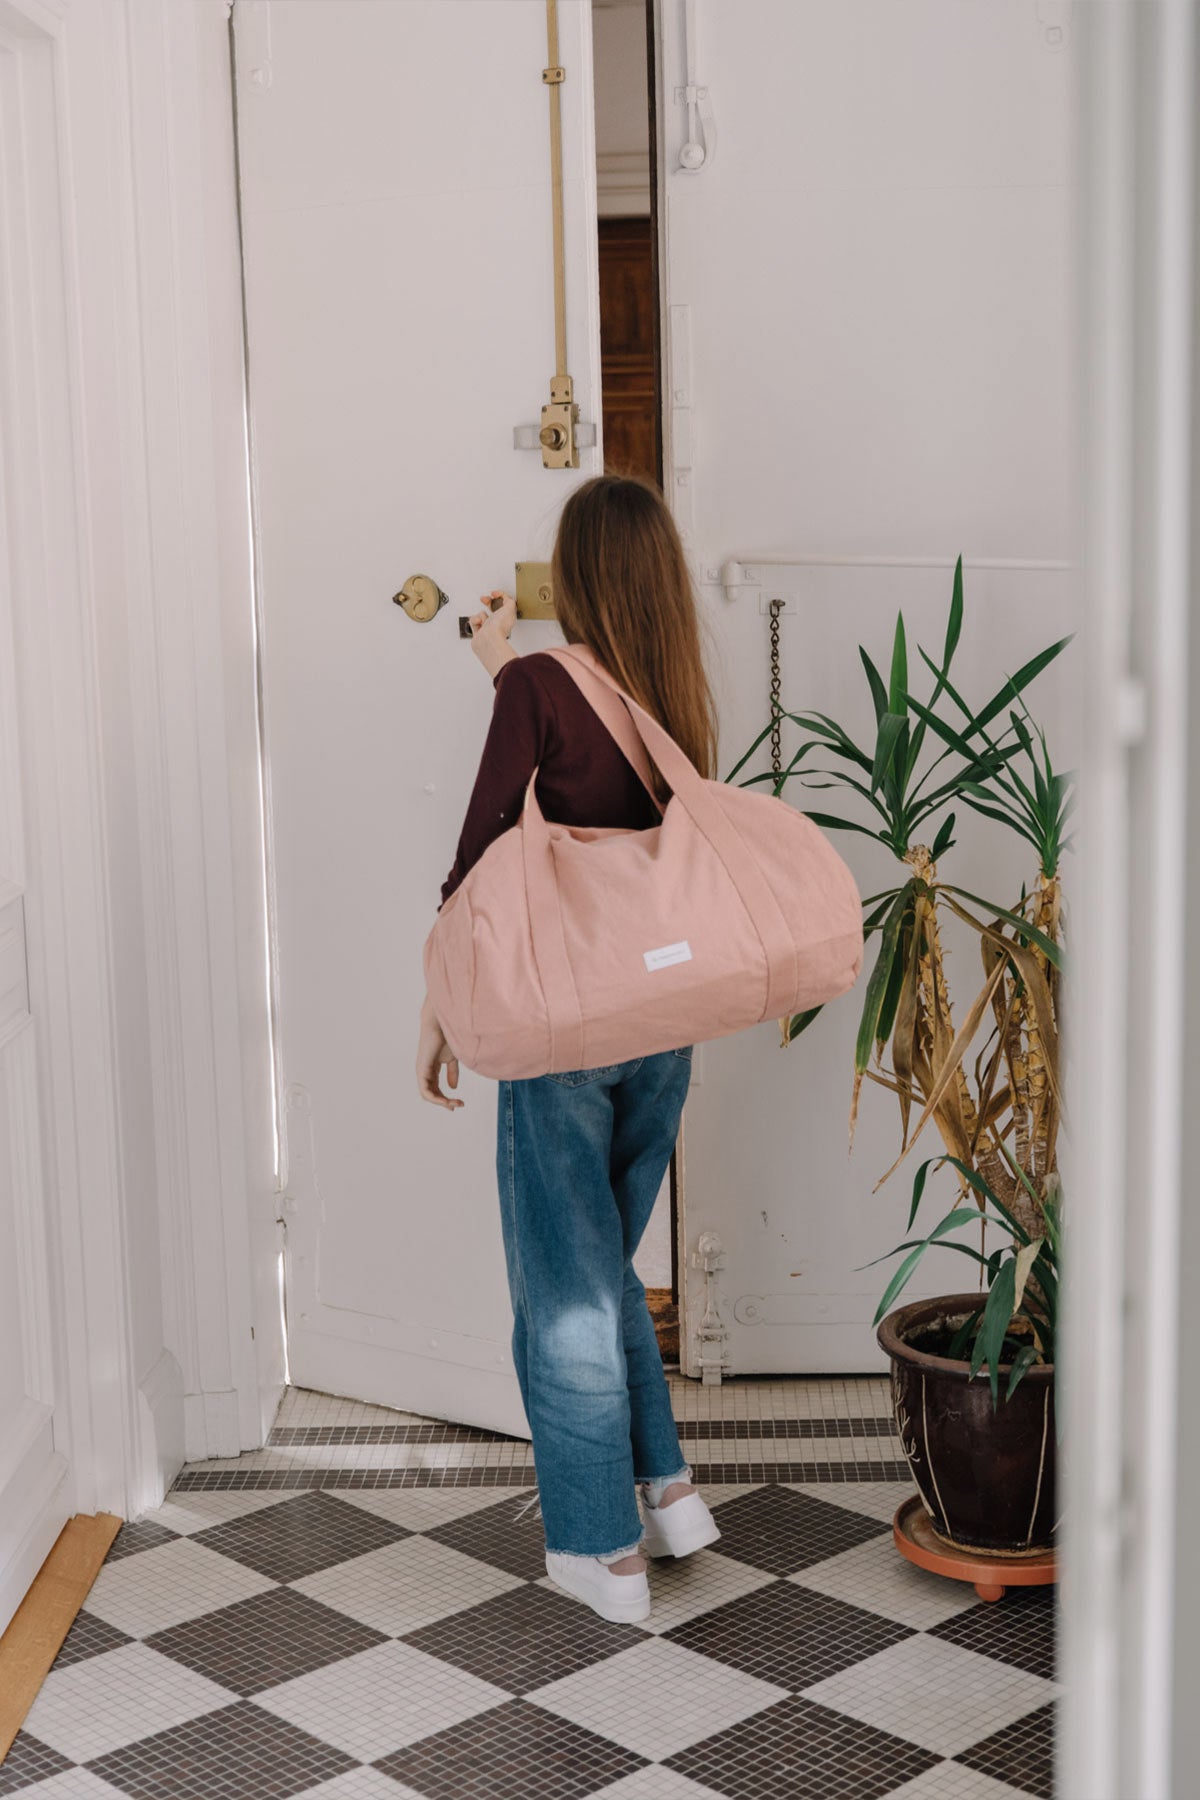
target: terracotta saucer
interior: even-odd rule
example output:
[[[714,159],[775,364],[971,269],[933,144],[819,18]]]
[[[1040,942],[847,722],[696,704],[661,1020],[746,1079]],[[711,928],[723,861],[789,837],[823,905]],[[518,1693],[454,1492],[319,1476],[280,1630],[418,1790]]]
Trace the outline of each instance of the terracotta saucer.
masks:
[[[899,1552],[913,1564],[949,1578],[971,1583],[982,1601],[998,1601],[1011,1586],[1040,1586],[1057,1582],[1056,1556],[1053,1549],[1018,1558],[999,1558],[987,1552],[976,1552],[948,1545],[935,1534],[919,1495],[913,1495],[900,1505],[893,1519],[893,1537]]]

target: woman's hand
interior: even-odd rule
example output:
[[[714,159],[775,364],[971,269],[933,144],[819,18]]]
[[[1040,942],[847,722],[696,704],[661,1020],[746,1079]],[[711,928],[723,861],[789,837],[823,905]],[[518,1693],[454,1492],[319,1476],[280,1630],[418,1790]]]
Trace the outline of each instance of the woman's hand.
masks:
[[[463,1100],[446,1095],[440,1087],[440,1068],[446,1066],[448,1083],[451,1089],[458,1088],[459,1062],[447,1042],[427,994],[421,1008],[416,1066],[418,1089],[421,1099],[454,1111],[464,1105]]]
[[[493,679],[503,663],[517,655],[507,640],[516,620],[516,602],[514,597],[500,590],[494,590],[488,595],[481,596],[482,610],[471,616],[469,621],[472,634],[472,649]]]

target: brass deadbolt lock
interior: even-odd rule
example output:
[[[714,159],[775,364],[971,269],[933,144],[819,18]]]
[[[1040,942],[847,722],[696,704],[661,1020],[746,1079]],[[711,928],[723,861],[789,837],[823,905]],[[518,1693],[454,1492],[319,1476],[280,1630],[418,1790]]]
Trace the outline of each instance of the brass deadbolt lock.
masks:
[[[555,619],[555,614],[550,564],[538,562],[523,562],[515,564],[515,596],[518,619]]]
[[[393,598],[394,603],[402,608],[410,618],[418,622],[428,622],[435,618],[440,609],[448,603],[448,596],[432,578],[423,574],[416,574],[409,577]]]

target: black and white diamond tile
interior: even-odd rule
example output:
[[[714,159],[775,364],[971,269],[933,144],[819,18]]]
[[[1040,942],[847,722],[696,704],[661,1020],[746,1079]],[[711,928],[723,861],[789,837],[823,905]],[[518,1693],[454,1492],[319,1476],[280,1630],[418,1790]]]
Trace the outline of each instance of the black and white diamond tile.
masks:
[[[1050,1800],[1053,1756],[1053,1599],[1046,1590],[1015,1591],[995,1606],[900,1560],[889,1527],[906,1485],[869,1479],[893,1454],[879,1426],[880,1397],[831,1383],[805,1385],[787,1420],[785,1384],[756,1384],[763,1418],[739,1416],[724,1436],[731,1451],[780,1439],[847,1452],[833,1481],[826,1460],[787,1478],[702,1485],[724,1535],[693,1558],[651,1564],[652,1617],[638,1626],[607,1624],[549,1582],[529,1482],[489,1480],[468,1459],[499,1454],[488,1436],[309,1395],[278,1438],[287,1452],[327,1439],[322,1476],[337,1477],[342,1446],[446,1458],[421,1466],[420,1480],[345,1487],[332,1480],[270,1490],[244,1486],[238,1466],[178,1485],[157,1512],[123,1528],[0,1772],[0,1797],[28,1793],[33,1800],[576,1800]],[[861,1435],[872,1460],[852,1460]],[[708,1428],[693,1417],[689,1444]],[[823,1425],[821,1405],[842,1408]]]

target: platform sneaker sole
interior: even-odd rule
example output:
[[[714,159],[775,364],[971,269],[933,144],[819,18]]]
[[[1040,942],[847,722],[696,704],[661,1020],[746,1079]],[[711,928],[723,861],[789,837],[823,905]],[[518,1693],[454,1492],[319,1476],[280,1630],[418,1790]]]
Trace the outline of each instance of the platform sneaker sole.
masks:
[[[644,1536],[639,1547],[646,1556],[658,1559],[668,1557],[681,1558],[711,1545],[720,1539],[721,1533],[716,1522],[702,1501],[694,1508],[689,1497],[675,1502],[661,1513],[656,1509],[646,1508]],[[680,1516],[667,1528],[665,1515],[679,1512]]]
[[[648,1617],[650,1612],[650,1595],[645,1575],[606,1576],[602,1566],[590,1565],[590,1559],[562,1556],[546,1552],[546,1567],[549,1578],[559,1588],[585,1603],[602,1618],[613,1623],[636,1623]],[[625,1597],[619,1589],[634,1589]]]

